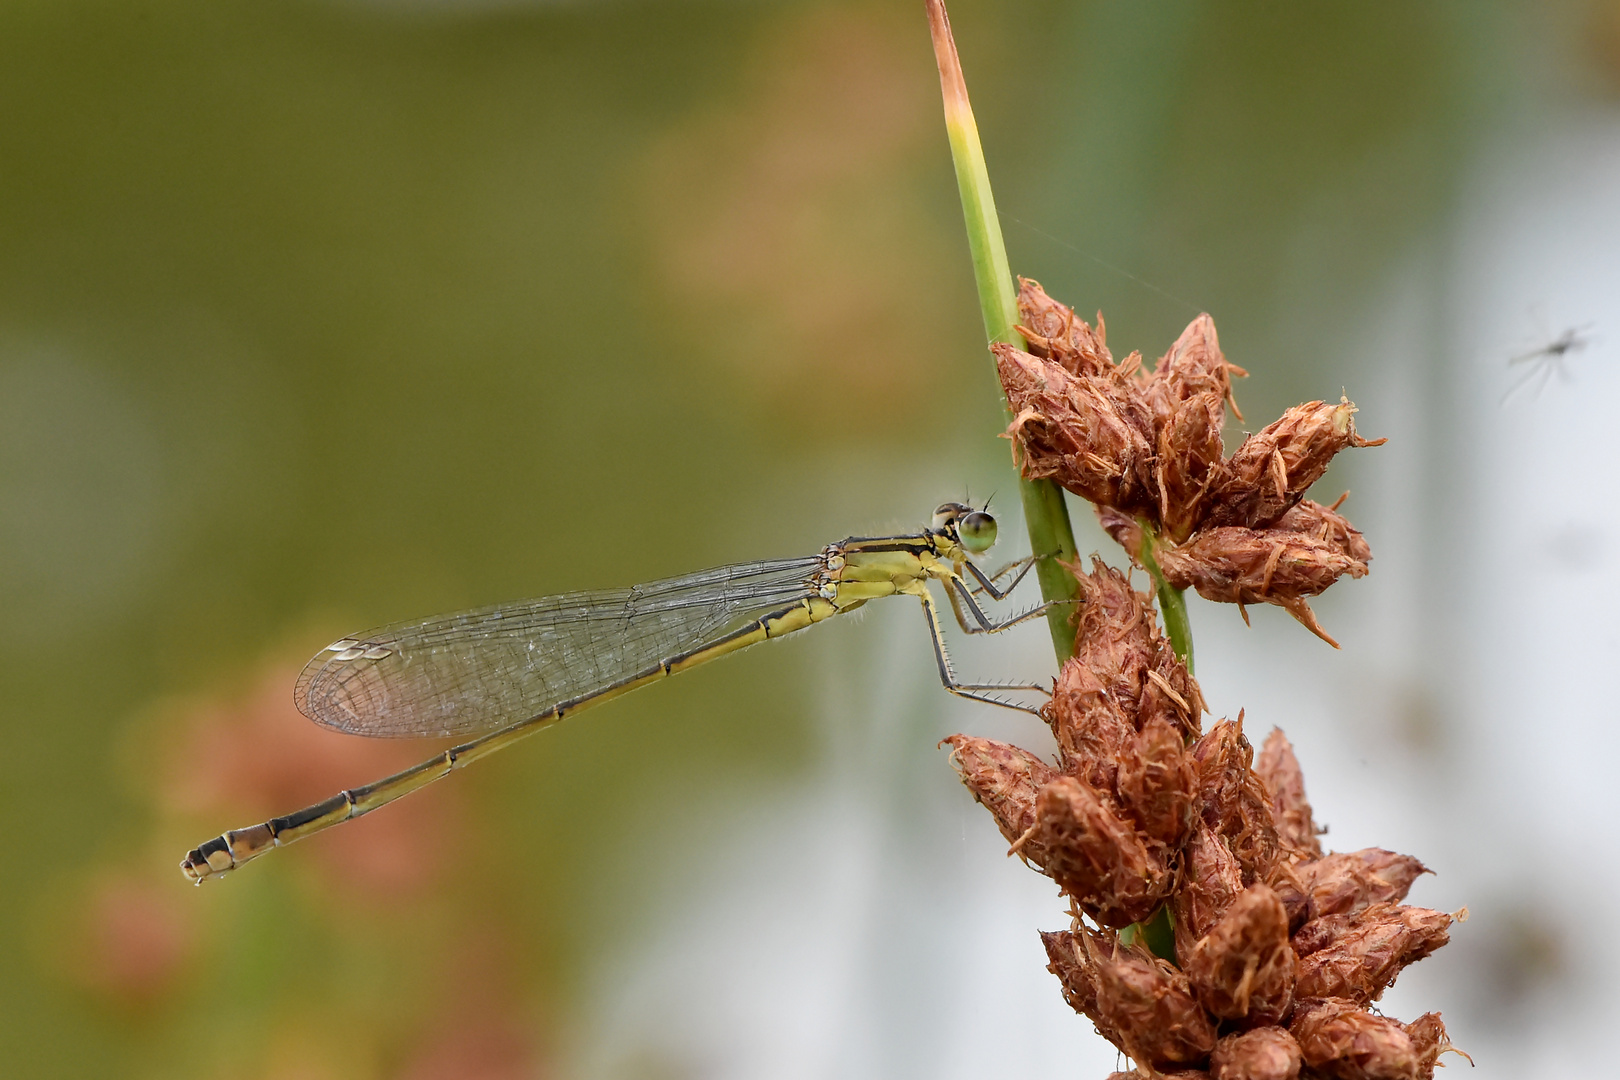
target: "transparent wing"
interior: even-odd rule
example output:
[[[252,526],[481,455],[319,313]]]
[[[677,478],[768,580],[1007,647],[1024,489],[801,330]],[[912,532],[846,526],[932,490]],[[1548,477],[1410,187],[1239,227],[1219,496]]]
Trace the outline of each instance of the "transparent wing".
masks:
[[[336,642],[308,663],[297,681],[294,700],[301,713],[322,725],[355,734],[383,737],[459,736],[487,732],[540,713],[560,702],[592,695],[813,593],[819,556],[721,567],[626,589],[573,593],[488,607],[415,622],[394,624]]]

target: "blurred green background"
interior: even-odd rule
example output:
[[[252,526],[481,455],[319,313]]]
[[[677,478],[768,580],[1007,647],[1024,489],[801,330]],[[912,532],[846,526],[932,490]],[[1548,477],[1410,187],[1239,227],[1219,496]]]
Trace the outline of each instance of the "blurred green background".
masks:
[[[815,657],[857,657],[862,625],[825,630],[845,643],[764,650],[617,704],[391,810],[201,890],[186,890],[175,863],[196,842],[425,757],[423,746],[361,744],[308,729],[289,703],[297,666],[334,636],[388,620],[565,589],[630,583],[722,562],[807,552],[846,534],[915,526],[941,498],[1014,490],[967,262],[921,3],[87,3],[64,0],[0,8],[0,734],[0,1060],[13,1076],[500,1077],[559,1073],[594,959],[660,892],[627,854],[668,814],[790,782],[812,757]],[[1396,266],[1443,225],[1476,148],[1557,98],[1609,102],[1620,67],[1620,13],[1601,3],[961,3],[951,6],[1015,266],[1085,312],[1103,308],[1114,349],[1158,355],[1198,310],[1214,312],[1228,356],[1260,375],[1238,392],[1251,421],[1354,383],[1361,360],[1338,347]]]

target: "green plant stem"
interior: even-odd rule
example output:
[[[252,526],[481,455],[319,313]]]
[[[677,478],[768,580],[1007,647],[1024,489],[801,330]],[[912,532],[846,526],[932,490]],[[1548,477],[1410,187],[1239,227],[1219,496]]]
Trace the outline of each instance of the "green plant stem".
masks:
[[[1016,296],[983,153],[943,0],[927,0],[928,19],[941,78],[946,125],[963,208],[973,268],[988,341],[1028,347],[1017,327]],[[1074,644],[1073,604],[1079,589],[1074,577],[1059,565],[1059,560],[1076,563],[1077,552],[1062,490],[1049,480],[1019,479],[1020,493],[1032,550],[1038,557],[1036,572],[1045,601],[1057,603],[1046,615],[1055,651],[1060,664],[1072,656]]]
[[[1155,556],[1158,535],[1147,520],[1139,518],[1137,522],[1142,534],[1140,558],[1154,583],[1157,600],[1166,635],[1178,657],[1186,664],[1189,674],[1193,673],[1193,652],[1191,632],[1183,590],[1172,587],[1165,579]],[[1156,955],[1177,964],[1172,916],[1167,907],[1162,907],[1149,919],[1133,924],[1121,932],[1120,939],[1127,944],[1138,940]]]
[[[1194,670],[1192,635],[1183,590],[1172,587],[1165,578],[1155,556],[1155,548],[1159,538],[1148,520],[1137,518],[1143,536],[1140,559],[1153,581],[1165,633],[1177,655],[1187,667],[1190,675]]]
[[[943,0],[926,0],[930,27],[941,80],[945,117],[985,328],[989,341],[1028,347],[1017,327],[1016,296],[983,153]],[[1020,479],[1020,489],[1032,550],[1038,555],[1037,574],[1046,601],[1073,601],[1079,588],[1074,576],[1058,564],[1059,559],[1076,565],[1078,557],[1062,489],[1048,480]],[[1152,578],[1167,636],[1180,659],[1192,670],[1192,641],[1183,592],[1168,585],[1152,553],[1157,536],[1148,522],[1142,520],[1143,542],[1142,560]],[[1173,922],[1168,908],[1161,907],[1151,918],[1126,928],[1120,935],[1123,943],[1141,942],[1155,954],[1175,963]],[[1074,652],[1073,606],[1064,602],[1047,613],[1057,660],[1064,663]]]
[[[1146,920],[1129,925],[1120,932],[1119,937],[1121,944],[1128,946],[1139,943],[1148,948],[1153,954],[1176,964],[1173,916],[1167,906],[1162,906]]]

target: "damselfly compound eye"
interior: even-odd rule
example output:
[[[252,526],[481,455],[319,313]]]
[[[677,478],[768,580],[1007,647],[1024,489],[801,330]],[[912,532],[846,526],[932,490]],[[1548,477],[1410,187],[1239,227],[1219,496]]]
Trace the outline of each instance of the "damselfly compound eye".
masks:
[[[983,511],[972,511],[963,517],[957,524],[958,535],[963,548],[973,554],[983,553],[993,546],[997,538],[997,524],[992,515]]]

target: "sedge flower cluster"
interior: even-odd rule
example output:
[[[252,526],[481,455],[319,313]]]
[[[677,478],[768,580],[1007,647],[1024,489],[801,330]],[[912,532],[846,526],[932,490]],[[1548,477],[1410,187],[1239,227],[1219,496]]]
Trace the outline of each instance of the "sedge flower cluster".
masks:
[[[1110,1080],[1168,1076],[1188,1080],[1429,1080],[1450,1044],[1437,1012],[1404,1023],[1376,1012],[1374,1004],[1403,968],[1446,944],[1455,915],[1403,903],[1424,867],[1417,859],[1384,849],[1324,852],[1294,750],[1280,730],[1271,732],[1257,758],[1239,717],[1203,727],[1204,698],[1183,657],[1159,629],[1150,597],[1094,556],[1091,568],[1071,565],[1081,601],[1075,647],[1043,712],[1057,742],[1056,763],[1008,743],[961,735],[950,737],[953,766],[1022,860],[1054,881],[1069,902],[1070,926],[1041,936],[1066,1001],[1135,1064]],[[1014,415],[1007,433],[1024,476],[1049,479],[1095,503],[1102,525],[1141,566],[1170,586],[1235,604],[1274,603],[1333,645],[1306,602],[1340,578],[1366,575],[1371,548],[1339,510],[1304,497],[1340,450],[1379,444],[1357,435],[1349,400],[1300,404],[1226,454],[1222,434],[1238,368],[1225,359],[1208,315],[1196,319],[1150,371],[1135,353],[1115,363],[1100,314],[1095,329],[1028,279],[1020,281],[1019,316],[1029,350],[994,346],[1000,377]]]
[[[1225,360],[1210,316],[1196,318],[1149,372],[1136,352],[1116,364],[1106,344],[1106,328],[1099,314],[1095,329],[1029,279],[1020,279],[1018,309],[1029,352],[999,343],[994,348],[1000,379],[1015,417],[1008,430],[1018,467],[1027,478],[1047,478],[1094,503],[1104,527],[1144,567],[1151,556],[1171,587],[1196,589],[1204,598],[1240,605],[1264,602],[1280,606],[1336,648],[1306,601],[1343,576],[1365,576],[1371,548],[1337,509],[1304,498],[1339,451],[1383,443],[1358,436],[1350,400],[1305,402],[1251,435],[1228,457],[1221,437],[1228,407],[1240,419],[1230,380],[1247,372]]]
[[[1448,1041],[1437,1013],[1403,1024],[1368,1010],[1404,967],[1447,943],[1453,915],[1402,903],[1424,866],[1415,858],[1380,849],[1324,854],[1294,750],[1280,731],[1272,731],[1257,760],[1239,719],[1201,729],[1202,697],[1196,682],[1159,630],[1148,598],[1100,560],[1078,578],[1084,600],[1075,656],[1064,665],[1045,715],[1058,744],[1058,764],[1008,743],[962,735],[949,737],[953,766],[1019,856],[1056,882],[1071,904],[1071,928],[1041,935],[1066,1000],[1136,1064],[1138,1077],[1168,1075],[1189,1080],[1288,1080],[1303,1076],[1356,1080],[1427,1080]],[[1167,908],[1174,931],[1174,961],[1153,954],[1122,930],[1149,918]]]

